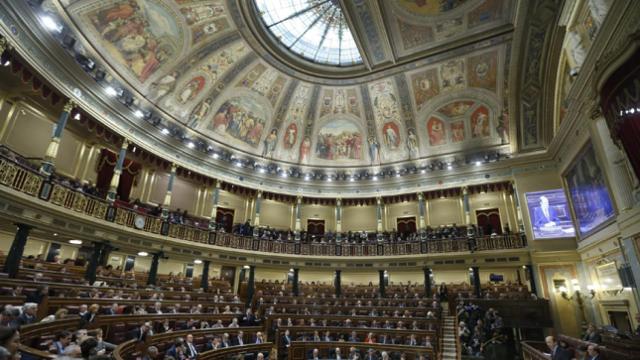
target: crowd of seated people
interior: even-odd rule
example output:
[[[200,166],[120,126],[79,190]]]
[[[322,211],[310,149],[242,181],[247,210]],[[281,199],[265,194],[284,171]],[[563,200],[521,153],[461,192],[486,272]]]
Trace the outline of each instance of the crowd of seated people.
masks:
[[[308,354],[307,358],[312,360],[329,359],[333,359],[340,360],[345,359],[382,360],[405,360],[409,359],[420,360],[429,360],[428,354],[414,353],[409,354],[405,352],[390,350],[380,350],[371,348],[350,346],[348,352],[343,353],[339,347],[326,350],[315,348]]]
[[[487,351],[487,347],[492,347],[492,351],[505,352],[507,347],[500,346],[508,340],[503,331],[503,320],[497,311],[491,308],[484,310],[471,302],[466,303],[460,300],[456,308],[457,315],[459,323],[457,331],[461,346],[462,354],[473,356],[482,356],[483,352]],[[500,356],[496,358],[505,358],[505,356]]]

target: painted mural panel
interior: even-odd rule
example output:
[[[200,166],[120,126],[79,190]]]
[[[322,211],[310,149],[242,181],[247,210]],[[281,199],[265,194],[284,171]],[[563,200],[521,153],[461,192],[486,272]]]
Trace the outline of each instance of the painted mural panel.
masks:
[[[472,113],[471,118],[471,122],[472,138],[479,138],[486,137],[490,136],[489,121],[489,110],[484,106],[480,106]]]
[[[402,125],[402,120],[401,107],[398,99],[397,90],[392,79],[385,79],[369,86],[376,127],[380,141],[381,148],[380,157],[382,162],[397,160],[406,158],[408,149],[404,146],[402,146],[404,129]]]
[[[438,78],[438,71],[435,67],[427,70],[411,75],[411,83],[416,106],[416,111],[420,111],[425,103],[430,99],[436,96],[440,93],[440,86]]]
[[[464,89],[466,86],[465,68],[463,59],[454,59],[456,60],[451,60],[441,65],[440,70],[440,75],[442,82],[442,91],[452,91]]]
[[[438,146],[443,145],[447,143],[445,124],[444,121],[436,117],[431,117],[427,122],[427,130],[429,141],[430,146]]]
[[[105,5],[91,11],[86,15],[94,28],[92,29],[102,40],[101,45],[107,54],[131,73],[139,82],[144,83],[166,63],[177,54],[182,47],[182,30],[176,22],[175,17],[170,8],[161,2],[151,1],[135,1],[124,0],[105,2]]]
[[[299,161],[306,163],[309,159],[311,152],[311,138],[306,138],[304,142],[300,139],[303,134],[304,121],[308,108],[312,91],[311,85],[306,84],[301,84],[296,88],[294,97],[291,102],[287,111],[283,124],[286,128],[284,130],[284,135],[282,138],[281,152],[281,157],[288,161]]]
[[[316,157],[325,160],[361,160],[363,152],[363,138],[359,128],[354,122],[344,119],[336,119],[322,126],[317,134],[315,152]]]
[[[410,12],[420,15],[432,16],[451,11],[469,0],[406,0],[397,0],[397,5]]]
[[[267,120],[268,110],[254,99],[248,96],[235,97],[224,102],[217,111],[210,126],[210,130],[213,130],[216,134],[233,138],[241,141],[255,148],[259,145]]]
[[[581,238],[588,236],[610,220],[615,216],[615,209],[612,202],[606,182],[604,174],[598,160],[592,144],[588,143],[585,147],[576,157],[565,175],[565,179],[570,197],[570,201],[575,217],[577,227]]]
[[[349,113],[360,117],[360,108],[357,90],[354,88],[343,89],[345,88],[329,88],[323,90],[322,101],[321,99],[319,118],[332,114],[342,114]]]
[[[497,50],[474,56],[469,57],[467,61],[468,86],[473,87],[484,88],[491,91],[496,91],[497,81],[497,61],[498,57]]]

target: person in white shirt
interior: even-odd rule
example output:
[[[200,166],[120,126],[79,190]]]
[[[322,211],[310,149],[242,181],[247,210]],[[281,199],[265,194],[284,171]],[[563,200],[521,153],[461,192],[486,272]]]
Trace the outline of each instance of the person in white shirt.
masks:
[[[238,320],[237,318],[233,318],[231,323],[228,326],[228,328],[237,328],[239,327]]]

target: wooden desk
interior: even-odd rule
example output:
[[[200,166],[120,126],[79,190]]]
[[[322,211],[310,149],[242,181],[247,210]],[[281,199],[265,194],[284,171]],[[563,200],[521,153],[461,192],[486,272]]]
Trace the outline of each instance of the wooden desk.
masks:
[[[293,341],[291,346],[288,350],[288,359],[293,360],[308,359],[309,354],[316,348],[320,351],[321,358],[326,359],[333,358],[328,354],[337,348],[340,348],[341,355],[343,359],[347,359],[349,354],[349,348],[354,347],[361,352],[361,355],[369,349],[373,349],[379,352],[385,351],[390,352],[405,353],[407,360],[417,360],[419,354],[425,354],[429,356],[429,359],[435,359],[435,353],[433,349],[418,346],[398,345],[375,344],[340,342],[305,342]],[[364,359],[364,356],[359,357]]]

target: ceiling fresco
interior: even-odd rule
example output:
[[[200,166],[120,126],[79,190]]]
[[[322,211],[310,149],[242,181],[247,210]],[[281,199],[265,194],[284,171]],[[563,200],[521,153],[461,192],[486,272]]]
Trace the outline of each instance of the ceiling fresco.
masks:
[[[282,72],[277,66],[261,58],[237,31],[239,19],[230,16],[229,8],[233,0],[143,0],[48,0],[53,8],[66,13],[95,53],[150,104],[177,122],[218,143],[265,160],[312,166],[332,167],[381,165],[509,144],[508,63],[511,41],[507,39],[481,44],[466,52],[446,55],[425,65],[407,67],[386,75],[378,75],[371,80],[364,78],[356,86],[351,80],[342,85],[319,85]],[[511,17],[511,1],[489,0],[412,1],[402,0],[368,4],[357,1],[350,3],[361,11],[376,11],[371,21],[388,21],[389,34],[384,35],[399,58],[479,32],[505,24]],[[368,35],[354,24],[356,34],[365,43]],[[389,54],[383,42],[381,60]],[[368,51],[365,58],[375,59],[375,53]],[[358,19],[361,25],[366,17]]]

